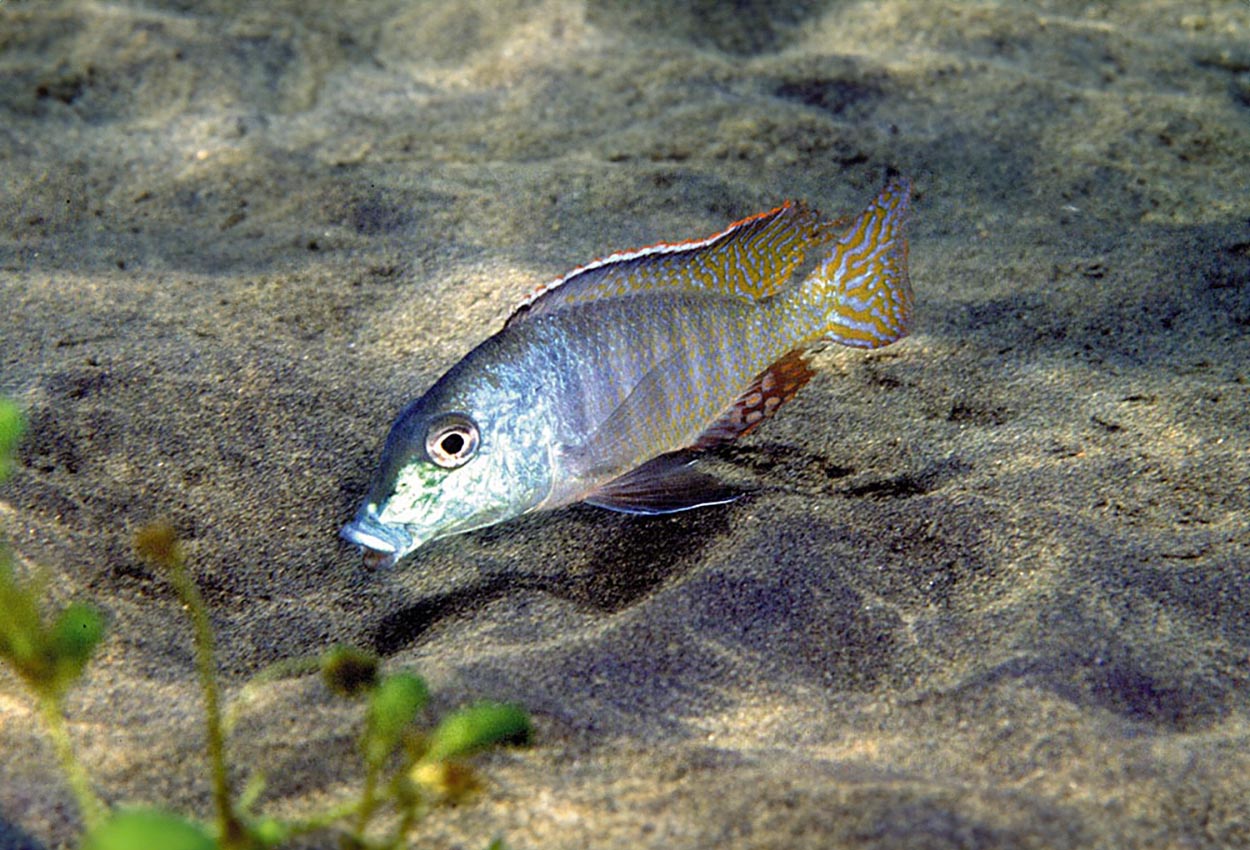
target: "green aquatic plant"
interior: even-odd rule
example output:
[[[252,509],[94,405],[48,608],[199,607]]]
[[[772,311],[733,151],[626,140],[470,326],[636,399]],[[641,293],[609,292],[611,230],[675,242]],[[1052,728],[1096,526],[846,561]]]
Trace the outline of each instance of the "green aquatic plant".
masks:
[[[36,698],[40,714],[87,828],[96,829],[105,821],[106,809],[93,790],[86,771],[75,757],[65,721],[64,701],[67,691],[81,675],[103,634],[103,618],[95,608],[75,602],[51,617],[46,616],[39,603],[39,581],[19,581],[7,549],[0,548],[0,622],[0,656],[14,671]],[[24,420],[17,406],[5,399],[0,399],[0,480],[7,478],[12,468],[14,450],[24,431]]]
[[[327,688],[337,695],[366,702],[358,747],[364,771],[360,796],[302,818],[278,819],[253,812],[264,782],[256,777],[237,795],[230,786],[226,752],[228,726],[223,717],[221,693],[217,678],[213,633],[204,601],[190,574],[178,535],[168,523],[155,523],[140,530],[135,539],[136,553],[171,583],[190,622],[198,677],[203,698],[209,768],[216,819],[211,825],[159,808],[110,808],[96,794],[86,768],[77,760],[66,725],[65,694],[81,677],[104,634],[104,617],[96,608],[76,601],[49,616],[40,604],[40,582],[18,577],[7,549],[0,552],[0,655],[33,694],[84,823],[82,850],[254,850],[277,847],[309,832],[335,830],[344,848],[396,848],[405,846],[415,825],[433,806],[461,799],[479,783],[463,758],[498,743],[527,741],[532,731],[528,715],[517,706],[484,702],[452,712],[428,729],[420,721],[430,696],[424,680],[407,671],[383,673],[378,657],[352,647],[333,647],[314,664],[284,663],[258,677],[254,682],[319,668]],[[0,481],[11,471],[13,452],[25,427],[19,409],[0,397]],[[392,814],[393,827],[381,838],[376,823],[383,811]],[[503,847],[497,838],[490,850]]]
[[[24,431],[24,421],[19,408],[10,400],[0,397],[0,481],[6,479],[11,471],[13,454]]]

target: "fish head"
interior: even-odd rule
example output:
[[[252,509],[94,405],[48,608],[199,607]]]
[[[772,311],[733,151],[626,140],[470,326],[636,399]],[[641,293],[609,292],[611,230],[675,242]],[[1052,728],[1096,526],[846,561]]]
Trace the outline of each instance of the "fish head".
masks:
[[[533,425],[534,408],[523,410],[497,407],[489,413],[469,412],[473,406],[433,402],[427,395],[404,410],[392,426],[366,498],[352,521],[341,529],[342,538],[362,548],[368,566],[390,566],[415,549],[435,539],[490,525],[521,514],[543,500],[551,489],[550,453]]]

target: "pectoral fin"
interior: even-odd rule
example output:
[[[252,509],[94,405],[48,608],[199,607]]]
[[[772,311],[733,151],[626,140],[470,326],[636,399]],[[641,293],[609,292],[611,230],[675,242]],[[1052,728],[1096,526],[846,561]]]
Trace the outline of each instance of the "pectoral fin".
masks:
[[[698,454],[688,451],[677,451],[656,457],[591,492],[583,501],[597,506],[626,513],[649,515],[671,513],[709,505],[723,504],[737,499],[741,494],[711,476],[693,469]]]

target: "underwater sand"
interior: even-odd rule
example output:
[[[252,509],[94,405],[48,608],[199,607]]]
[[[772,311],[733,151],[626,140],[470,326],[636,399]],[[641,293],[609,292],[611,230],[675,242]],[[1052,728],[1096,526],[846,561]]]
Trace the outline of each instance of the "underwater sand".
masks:
[[[46,568],[53,597],[90,599],[108,612],[110,637],[70,704],[73,735],[105,798],[210,813],[189,636],[168,585],[135,560],[129,538],[142,523],[166,516],[181,530],[213,616],[230,697],[265,665],[353,641],[429,678],[440,710],[478,697],[519,701],[536,717],[536,745],[479,759],[488,785],[474,803],[434,813],[419,836],[422,848],[482,848],[497,834],[512,848],[1221,848],[1250,846],[1250,3],[862,2],[530,2],[7,2],[0,5],[0,390],[25,405],[32,425],[17,474],[0,489],[0,527],[24,569]],[[711,233],[729,221],[798,197],[832,215],[858,212],[893,169],[914,179],[911,268],[919,308],[912,337],[875,353],[831,349],[816,360],[821,373],[775,420],[713,459],[715,469],[753,492],[732,506],[646,520],[580,506],[437,542],[389,572],[369,572],[335,533],[356,508],[392,416],[501,322],[529,288],[609,251]],[[263,805],[277,815],[329,804],[360,786],[353,751],[357,708],[333,699],[312,676],[262,685],[240,704],[231,748],[240,784],[254,766],[269,777]],[[0,674],[0,848],[53,848],[75,842],[77,815],[27,696],[7,671]]]

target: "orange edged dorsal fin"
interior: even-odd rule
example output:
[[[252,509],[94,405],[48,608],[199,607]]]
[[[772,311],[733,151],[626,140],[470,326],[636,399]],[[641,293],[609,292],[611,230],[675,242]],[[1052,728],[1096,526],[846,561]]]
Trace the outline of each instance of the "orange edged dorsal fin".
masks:
[[[670,513],[706,506],[731,502],[743,495],[716,479],[693,468],[698,456],[696,452],[681,450],[657,456],[591,492],[584,500],[589,504],[625,513],[652,515]]]
[[[787,202],[778,208],[740,220],[708,238],[676,243],[661,243],[632,251],[619,252],[580,267],[554,281],[538,288],[507,320],[505,327],[525,318],[538,316],[576,305],[656,291],[681,292],[735,297],[751,301],[768,297],[785,287],[811,247],[824,243],[834,235],[820,223],[819,216],[802,203]]]
[[[700,435],[693,448],[703,450],[730,442],[751,431],[793,397],[815,374],[805,359],[807,352],[800,348],[789,352],[760,373],[728,409]]]

